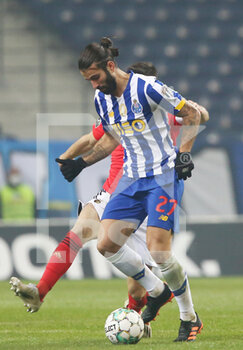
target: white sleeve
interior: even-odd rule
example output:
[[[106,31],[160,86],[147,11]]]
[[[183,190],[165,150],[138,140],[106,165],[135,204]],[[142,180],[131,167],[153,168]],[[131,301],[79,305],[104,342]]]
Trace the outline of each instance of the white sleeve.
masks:
[[[184,118],[175,116],[175,119],[177,123],[182,125],[183,123],[183,119]]]

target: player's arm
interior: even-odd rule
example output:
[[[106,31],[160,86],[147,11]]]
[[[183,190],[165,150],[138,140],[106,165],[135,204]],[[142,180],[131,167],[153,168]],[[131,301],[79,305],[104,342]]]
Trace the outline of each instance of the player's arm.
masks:
[[[92,132],[83,136],[68,148],[68,150],[61,155],[60,158],[56,158],[56,160],[60,166],[60,170],[67,181],[71,182],[84,168],[88,166],[82,157],[76,158],[78,156],[82,154],[87,154],[95,145],[98,141],[104,134],[104,132],[102,124],[95,125],[94,123],[93,127]]]
[[[209,113],[206,108],[199,104],[191,100],[188,100],[189,104],[190,103],[199,110],[201,118],[200,123],[201,124],[205,124],[209,119]]]
[[[197,134],[200,121],[201,118],[199,110],[193,105],[190,102],[186,101],[185,102],[183,106],[177,114],[177,116],[183,118],[183,122],[182,131],[181,141],[180,152],[190,152],[191,150]]]
[[[98,142],[93,135],[93,131],[91,133],[84,135],[69,147],[60,157],[55,159],[58,164],[59,164],[61,173],[68,182],[72,182],[77,175],[86,167],[88,166],[82,157],[77,157],[91,150],[93,146]]]
[[[105,158],[112,153],[113,150],[119,145],[119,141],[113,137],[110,133],[105,133],[102,137],[96,144],[93,148],[90,154],[86,155],[88,156],[83,157],[84,161],[86,162],[88,166],[93,164]]]
[[[77,157],[90,151],[95,145],[98,141],[95,138],[92,131],[89,133],[84,135],[71,145],[59,158],[62,159],[73,159]]]
[[[161,108],[165,111],[175,116],[183,118],[182,134],[180,152],[190,152],[197,134],[200,121],[200,113],[198,109],[184,98],[176,91],[164,84],[157,80],[149,84],[146,89],[146,92],[151,101],[151,108],[155,104]]]
[[[187,177],[191,177],[191,172],[194,167],[191,157],[190,153],[197,134],[201,118],[199,110],[192,104],[185,99],[177,92],[170,88],[166,85],[160,82],[155,80],[153,84],[148,85],[146,92],[152,101],[156,103],[166,111],[171,114],[179,117],[183,118],[183,121],[181,137],[181,143],[179,151],[177,154],[175,162],[175,169],[178,175],[178,179],[187,179]],[[151,102],[151,107],[153,104]]]
[[[190,103],[199,110],[201,118],[200,120],[200,124],[205,124],[210,119],[209,114],[209,113],[206,108],[199,104],[191,100],[188,100],[189,104]],[[168,116],[169,118],[169,124],[171,128],[175,126],[175,125],[181,127],[183,124],[183,118],[169,114]],[[179,135],[179,130],[178,133]]]
[[[186,100],[183,106],[176,115],[183,119],[182,127],[181,144],[175,160],[175,169],[178,175],[178,179],[182,179],[186,180],[189,177],[191,177],[191,173],[194,168],[194,165],[191,156],[190,152],[196,137],[201,118],[199,110],[195,106]]]
[[[119,143],[118,141],[108,134],[104,134],[99,141],[95,140],[92,148],[86,147],[86,151],[88,148],[92,150],[88,155],[75,159],[57,158],[56,161],[61,165],[60,169],[64,177],[68,182],[72,182],[75,177],[85,168],[105,158],[116,148]],[[70,152],[69,154],[71,155],[75,154]]]

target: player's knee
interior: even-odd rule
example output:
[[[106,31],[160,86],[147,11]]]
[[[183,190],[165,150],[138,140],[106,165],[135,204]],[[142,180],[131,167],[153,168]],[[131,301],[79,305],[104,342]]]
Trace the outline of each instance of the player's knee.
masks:
[[[97,244],[97,248],[98,252],[102,254],[103,255],[104,255],[104,251],[102,242],[98,241]]]
[[[179,262],[177,261],[176,257],[172,254],[171,254],[167,256],[167,258],[165,257],[164,261],[162,261],[160,265],[162,273],[163,272],[164,272],[174,269],[172,270],[182,271],[183,269]]]
[[[116,253],[119,249],[119,247],[118,247],[111,242],[110,240],[106,239],[100,240],[98,240],[97,245],[97,249],[101,254],[105,256],[109,256]]]
[[[150,251],[160,250],[161,251],[166,251],[171,250],[171,246],[172,240],[171,230],[160,229],[155,227],[150,227],[148,228],[147,237],[147,245]]]
[[[79,218],[76,222],[74,226],[72,227],[71,231],[78,235],[81,240],[83,243],[83,244],[89,241],[97,238],[100,227],[100,223],[95,220],[91,219],[84,218],[82,219]]]
[[[171,250],[164,250],[166,251],[160,250],[162,251],[150,251],[152,257],[157,264],[164,265],[166,269],[166,266],[174,262],[171,260],[172,254]]]
[[[108,241],[104,239],[100,239],[99,241],[98,239],[97,246],[97,250],[103,255],[107,254],[106,253],[106,252],[110,252],[111,250],[111,246]]]

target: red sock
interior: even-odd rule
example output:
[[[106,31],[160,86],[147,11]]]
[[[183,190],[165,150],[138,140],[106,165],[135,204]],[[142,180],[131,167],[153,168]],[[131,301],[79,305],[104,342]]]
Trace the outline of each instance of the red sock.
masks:
[[[71,230],[66,236],[59,244],[53,253],[46,267],[41,279],[37,285],[39,291],[40,299],[43,300],[45,296],[49,291],[61,277],[70,267],[79,251],[82,246],[82,243],[79,237],[74,233]]]
[[[132,309],[138,312],[139,313],[143,307],[147,304],[147,298],[148,294],[146,291],[146,294],[139,300],[134,299],[130,294],[128,294],[129,300],[128,308],[131,309]]]

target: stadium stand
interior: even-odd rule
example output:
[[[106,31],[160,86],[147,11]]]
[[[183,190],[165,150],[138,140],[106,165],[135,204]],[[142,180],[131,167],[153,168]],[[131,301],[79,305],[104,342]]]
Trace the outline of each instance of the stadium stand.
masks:
[[[74,57],[70,51],[66,49],[57,36],[51,34],[44,30],[40,24],[17,2],[12,0],[8,1],[4,0],[0,2],[0,137],[6,137],[32,140],[36,138],[36,113],[80,113],[85,105],[85,100],[84,93],[81,93],[82,83],[77,68],[77,56]],[[58,132],[50,130],[54,139],[69,139],[71,134],[67,135],[67,129],[63,128],[59,128]],[[76,127],[71,133],[77,138],[84,130]]]
[[[242,47],[243,33],[242,17],[243,9],[243,2],[239,0],[218,0],[214,1],[204,0],[168,0],[164,1],[154,0],[152,6],[150,1],[142,0],[131,1],[127,0],[104,0],[100,1],[76,0],[20,0],[47,28],[58,34],[63,41],[77,54],[83,46],[91,41],[97,41],[102,36],[111,36],[121,52],[119,63],[124,68],[132,62],[139,60],[153,61],[158,68],[162,80],[171,84],[185,96],[205,104],[213,115],[208,126],[213,130],[223,130],[229,127],[238,131],[243,125],[242,118],[238,117],[243,113],[243,106],[241,97],[243,89]]]

